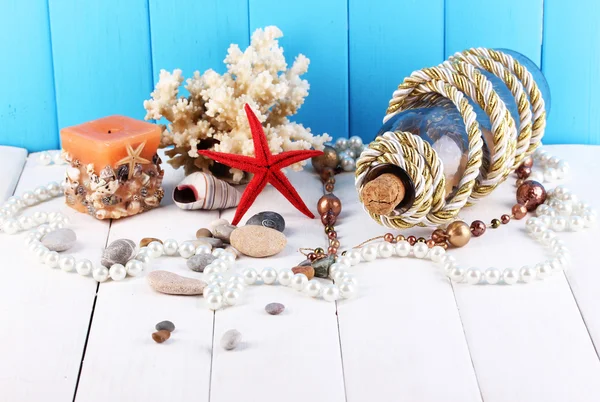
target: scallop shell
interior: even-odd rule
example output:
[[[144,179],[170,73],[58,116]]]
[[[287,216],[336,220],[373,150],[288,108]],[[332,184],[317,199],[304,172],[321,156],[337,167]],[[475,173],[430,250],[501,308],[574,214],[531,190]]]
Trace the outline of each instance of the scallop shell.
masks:
[[[194,210],[206,210],[223,209],[235,207],[240,203],[241,194],[235,188],[226,182],[204,172],[197,172],[188,176],[174,189],[172,197],[176,205],[181,209]]]

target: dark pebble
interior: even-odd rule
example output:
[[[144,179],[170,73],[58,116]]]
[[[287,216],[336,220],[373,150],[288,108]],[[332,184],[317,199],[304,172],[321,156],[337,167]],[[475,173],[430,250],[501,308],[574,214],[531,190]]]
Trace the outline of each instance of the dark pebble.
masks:
[[[169,332],[173,332],[175,329],[175,325],[170,321],[166,320],[160,322],[155,325],[155,329],[158,331],[163,330],[165,330]]]

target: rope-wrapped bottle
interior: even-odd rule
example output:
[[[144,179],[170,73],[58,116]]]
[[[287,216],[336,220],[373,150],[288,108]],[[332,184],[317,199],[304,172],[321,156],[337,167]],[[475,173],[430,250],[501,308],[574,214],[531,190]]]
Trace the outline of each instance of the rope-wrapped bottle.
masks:
[[[417,225],[436,226],[448,223],[455,219],[461,209],[487,195],[513,171],[540,145],[550,101],[549,89],[543,74],[533,62],[522,55],[513,51],[478,48],[457,53],[439,66],[415,71],[398,87],[389,103],[383,126],[375,139],[363,152],[357,162],[356,175],[356,186],[365,209],[380,224],[394,228],[405,228]]]

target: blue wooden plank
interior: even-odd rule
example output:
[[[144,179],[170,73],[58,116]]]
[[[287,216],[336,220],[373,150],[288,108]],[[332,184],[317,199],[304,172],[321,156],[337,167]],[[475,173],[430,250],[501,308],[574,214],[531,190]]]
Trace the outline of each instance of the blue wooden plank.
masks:
[[[514,50],[523,54],[532,60],[539,66],[541,58],[543,20],[543,0],[509,0],[499,1],[463,0],[446,0],[445,9],[445,51],[447,57],[458,51],[474,47],[502,48]]]
[[[544,22],[543,71],[548,80],[552,96],[552,108],[548,121],[544,143],[569,143],[600,144],[600,24],[600,8],[595,0],[579,1],[545,0]]]
[[[310,83],[310,92],[298,114],[293,120],[304,124],[316,134],[326,132],[335,138],[348,135],[348,80],[347,5],[346,0],[310,0],[291,2],[283,2],[279,0],[249,0],[249,11],[250,31],[270,25],[276,25],[283,31],[284,37],[280,39],[290,66],[297,54],[302,53],[310,59],[310,66],[307,74],[303,75]]]
[[[52,34],[58,119],[59,128],[113,114],[121,114],[136,118],[143,118],[145,114],[142,101],[149,97],[152,86],[152,76],[148,8],[147,0],[112,0],[94,1],[63,0],[50,2],[50,23]]]
[[[386,109],[393,92],[406,76],[416,69],[435,65],[443,61],[443,42],[444,38],[443,25],[443,0],[410,0],[406,1],[386,0],[365,1],[361,0],[349,0],[350,112],[351,135],[360,135],[364,140],[372,140],[381,126]]]
[[[230,43],[237,43],[242,49],[248,46],[249,41],[248,26],[248,0],[178,0],[176,8],[171,2],[160,0],[149,0],[154,80],[158,80],[158,74],[161,69],[171,71],[177,68],[181,69],[185,77],[191,77],[194,71],[203,72],[209,68],[221,73],[226,71],[224,60]]]
[[[0,144],[24,147],[31,151],[58,148],[58,139],[53,78],[50,33],[48,21],[48,9],[46,0],[25,1],[19,0],[6,0],[2,3],[0,15],[0,52],[2,59],[0,66],[0,76],[3,77],[0,93]]]

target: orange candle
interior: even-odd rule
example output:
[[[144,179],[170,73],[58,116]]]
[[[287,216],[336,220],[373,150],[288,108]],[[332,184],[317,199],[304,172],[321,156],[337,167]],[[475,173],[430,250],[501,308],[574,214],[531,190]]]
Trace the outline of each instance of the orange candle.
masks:
[[[85,212],[99,219],[119,218],[139,213],[158,206],[164,194],[161,184],[164,173],[160,167],[160,159],[156,153],[160,142],[161,128],[157,125],[122,116],[110,116],[79,125],[62,129],[61,138],[63,156],[70,166],[67,170],[67,180],[68,186],[65,192],[67,204],[81,212]]]

